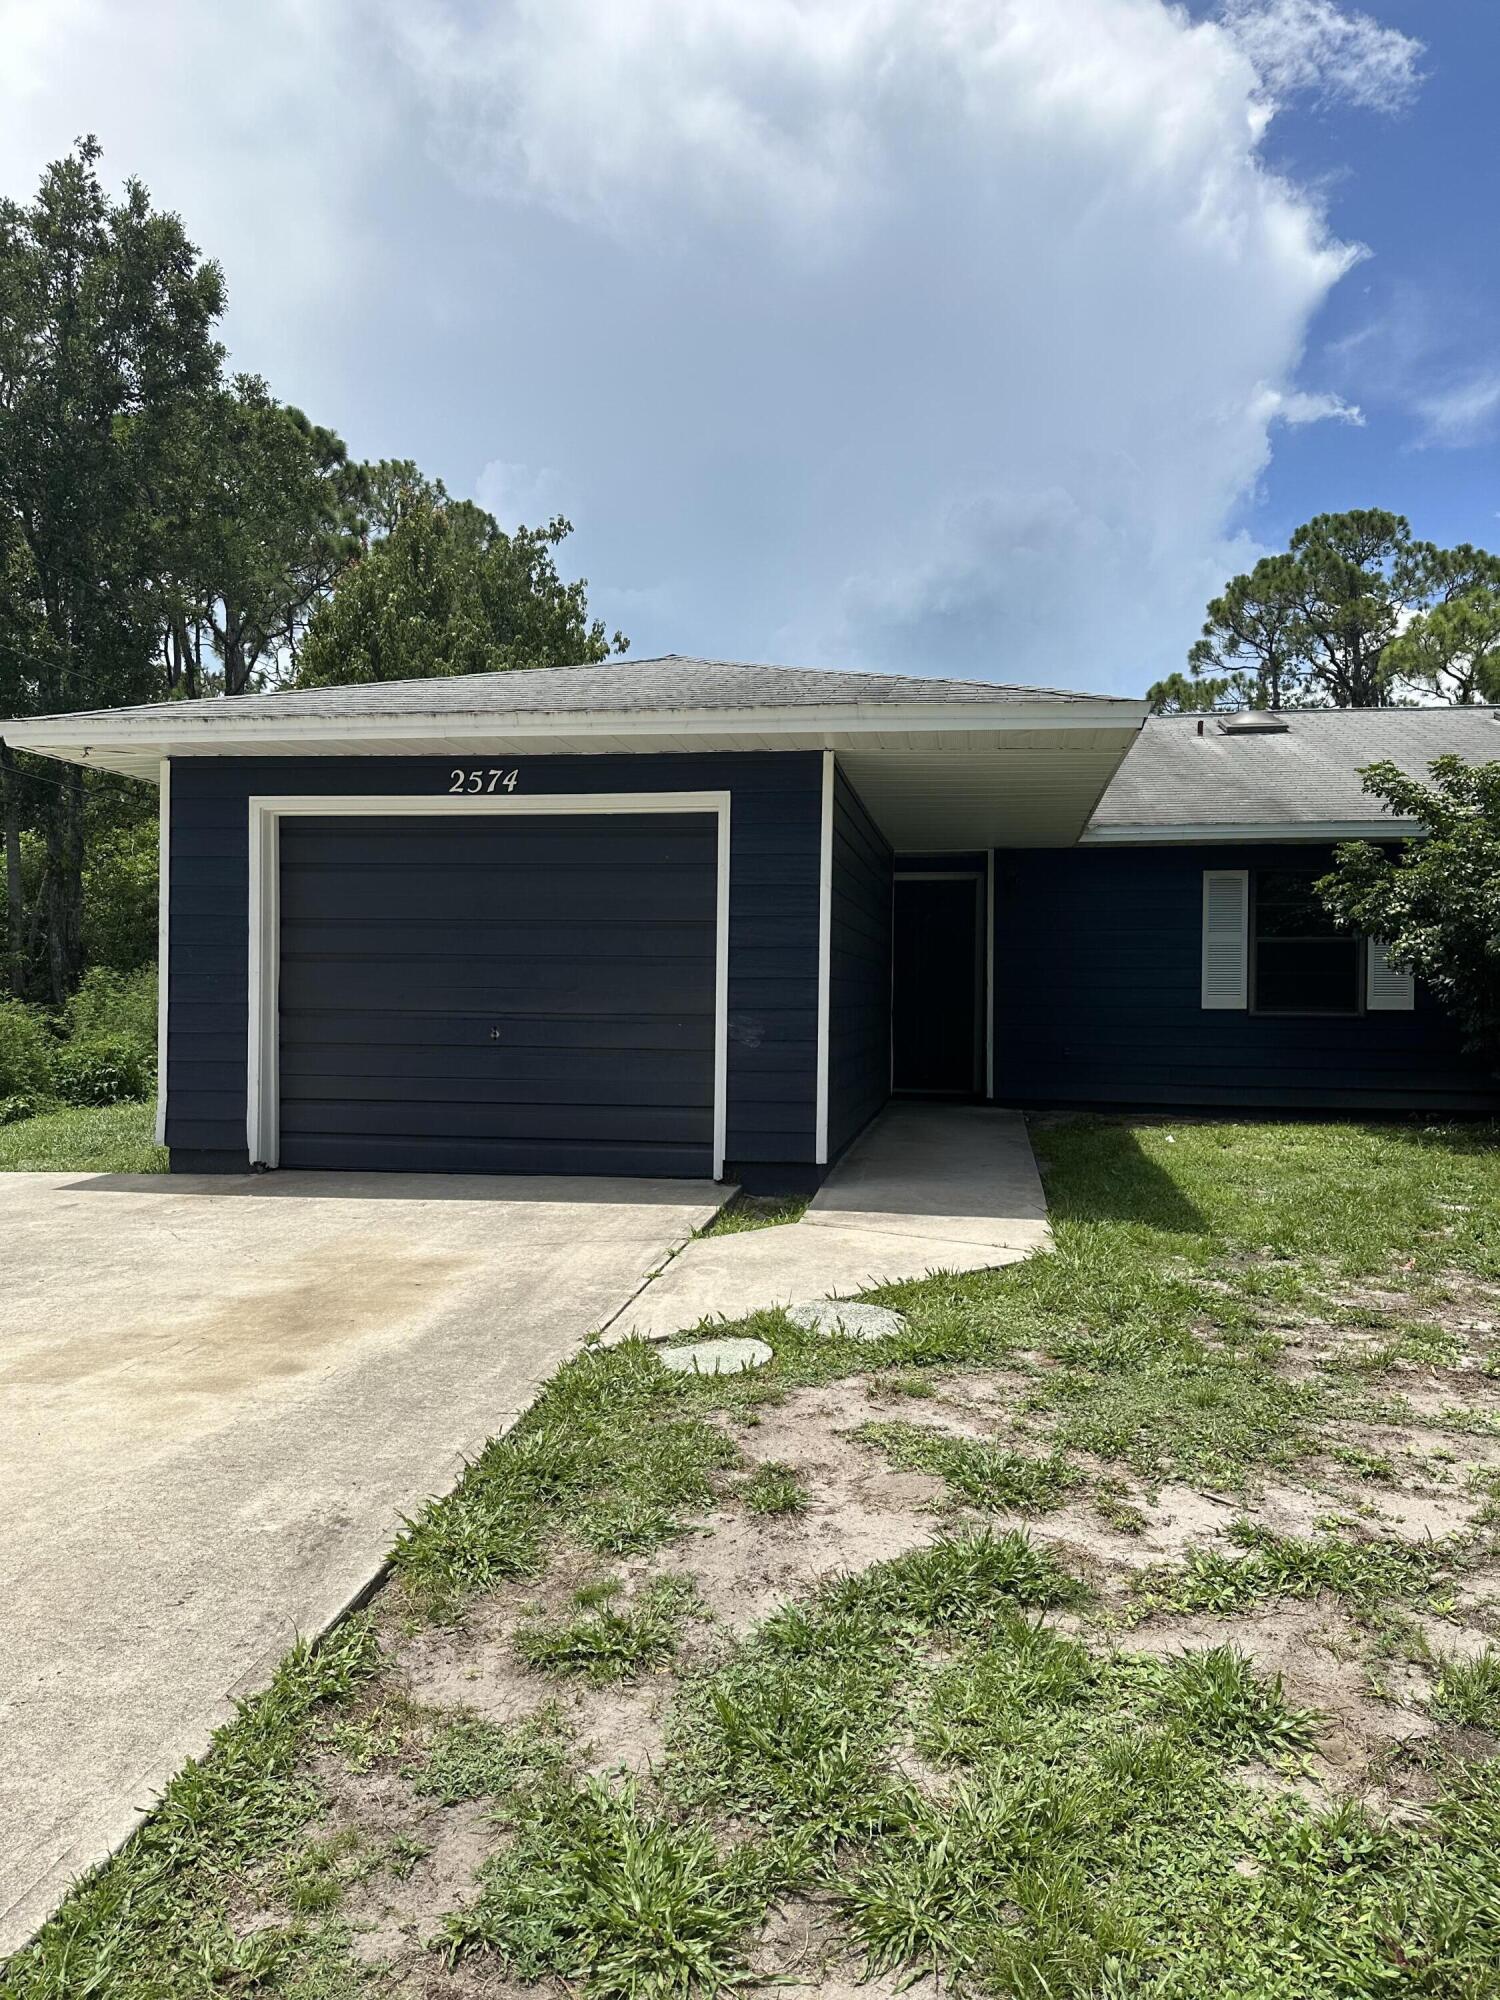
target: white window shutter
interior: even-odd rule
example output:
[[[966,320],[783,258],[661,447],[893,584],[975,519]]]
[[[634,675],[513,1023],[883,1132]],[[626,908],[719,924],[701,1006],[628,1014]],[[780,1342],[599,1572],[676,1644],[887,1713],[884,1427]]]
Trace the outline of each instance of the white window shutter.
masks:
[[[1368,1011],[1411,1011],[1414,1006],[1414,978],[1410,973],[1399,970],[1390,964],[1384,942],[1373,938],[1367,941],[1366,962],[1366,1006]]]
[[[1202,941],[1202,1006],[1206,1009],[1246,1009],[1248,1004],[1248,928],[1249,878],[1247,870],[1205,870],[1203,874]]]

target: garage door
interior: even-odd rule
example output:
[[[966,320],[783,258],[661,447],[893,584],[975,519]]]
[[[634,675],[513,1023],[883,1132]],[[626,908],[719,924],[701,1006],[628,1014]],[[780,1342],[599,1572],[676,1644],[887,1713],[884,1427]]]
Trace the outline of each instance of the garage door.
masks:
[[[285,818],[281,824],[280,1163],[288,1167],[707,1176],[713,1171],[717,818],[706,813],[402,818]]]

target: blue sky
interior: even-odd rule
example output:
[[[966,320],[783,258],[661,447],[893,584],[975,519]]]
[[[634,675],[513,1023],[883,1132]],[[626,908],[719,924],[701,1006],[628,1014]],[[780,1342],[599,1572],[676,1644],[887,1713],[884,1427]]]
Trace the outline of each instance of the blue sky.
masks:
[[[1291,103],[1270,128],[1266,157],[1297,182],[1324,190],[1332,226],[1341,238],[1364,245],[1370,254],[1334,288],[1312,324],[1302,379],[1358,405],[1364,425],[1312,425],[1283,434],[1245,519],[1253,534],[1275,545],[1312,512],[1362,504],[1384,505],[1407,514],[1418,532],[1441,542],[1500,546],[1500,153],[1495,143],[1495,89],[1500,77],[1500,8],[1485,0],[1381,0],[1378,20],[1424,43],[1415,93],[1390,115],[1304,97]]]
[[[232,356],[367,454],[411,457],[512,524],[562,510],[577,523],[568,568],[588,575],[594,609],[645,652],[676,651],[1135,691],[1182,662],[1209,594],[1313,511],[1369,503],[1406,510],[1421,534],[1499,544],[1500,320],[1493,95],[1500,64],[1500,9],[1490,0],[1209,0],[550,0],[0,0],[0,186],[19,196],[80,131],[99,134],[110,174],[137,173],[226,267]]]

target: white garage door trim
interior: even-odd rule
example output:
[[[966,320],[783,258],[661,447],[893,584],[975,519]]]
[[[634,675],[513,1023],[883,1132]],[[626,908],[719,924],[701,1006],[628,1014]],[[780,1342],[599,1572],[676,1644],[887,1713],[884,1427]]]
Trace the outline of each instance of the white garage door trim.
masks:
[[[716,910],[713,1177],[723,1178],[727,1123],[728,975],[731,794],[718,791],[523,795],[324,795],[252,796],[249,800],[249,842],[247,1144],[251,1165],[277,1166],[280,1142],[279,1023],[280,940],[280,823],[284,817],[431,817],[445,814],[522,816],[675,813],[715,814],[717,821],[717,905]]]

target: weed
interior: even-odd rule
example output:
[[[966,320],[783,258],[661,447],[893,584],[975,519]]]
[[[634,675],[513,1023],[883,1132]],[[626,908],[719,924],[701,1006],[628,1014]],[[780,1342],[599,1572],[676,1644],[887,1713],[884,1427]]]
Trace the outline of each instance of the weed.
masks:
[[[1469,1661],[1449,1657],[1442,1659],[1430,1706],[1433,1714],[1448,1722],[1500,1732],[1500,1652],[1488,1647]]]
[[[668,1575],[651,1584],[636,1603],[621,1611],[610,1602],[588,1608],[575,1605],[575,1614],[557,1621],[525,1624],[516,1632],[516,1650],[523,1660],[553,1674],[580,1674],[597,1684],[633,1676],[641,1671],[661,1666],[676,1652],[679,1627],[696,1602],[696,1590],[690,1578]]]
[[[579,1981],[592,2000],[685,2000],[690,1993],[712,1995],[736,1978],[743,1963],[739,1940],[764,1907],[764,1892],[752,1862],[740,1852],[723,1855],[701,1829],[679,1828],[640,1808],[633,1786],[614,1793],[596,1780],[575,1791],[557,1791],[520,1827],[514,1847],[481,1870],[479,1898],[469,1907],[442,1920],[450,1961],[474,1951],[492,1951],[519,1979],[533,1981],[549,1975]]]
[[[549,1708],[519,1722],[501,1725],[466,1713],[447,1717],[438,1725],[421,1763],[403,1773],[412,1783],[414,1791],[447,1806],[479,1797],[509,1800],[560,1780],[570,1767],[570,1754],[557,1712]]]
[[[936,1385],[930,1376],[917,1370],[900,1370],[870,1376],[865,1389],[872,1400],[893,1399],[923,1400],[932,1398],[936,1392]]]
[[[158,1808],[116,1854],[77,1888],[34,1940],[6,1966],[5,2000],[86,2000],[86,1996],[151,1995],[151,2000],[183,2000],[231,1980],[267,1977],[290,1948],[282,1933],[264,1933],[256,1943],[235,1938],[216,1886],[227,1871],[254,1865],[285,1850],[319,1810],[319,1793],[297,1765],[312,1724],[326,1705],[347,1699],[375,1675],[381,1660],[368,1618],[354,1616],[317,1645],[302,1641],[280,1664],[267,1690],[242,1704],[234,1718],[216,1732],[206,1757],[190,1764],[171,1782]]]
[[[1387,1456],[1352,1447],[1336,1445],[1329,1446],[1329,1455],[1337,1463],[1354,1473],[1356,1477],[1366,1482],[1387,1485],[1395,1484],[1398,1477],[1397,1470],[1392,1460]]]
[[[1315,1711],[1289,1708],[1284,1699],[1281,1675],[1263,1677],[1239,1649],[1228,1645],[1183,1653],[1164,1668],[1157,1711],[1180,1730],[1189,1741],[1235,1762],[1303,1751],[1312,1746],[1321,1717]]]
[[[764,1461],[740,1488],[740,1497],[751,1511],[764,1516],[777,1517],[800,1514],[806,1510],[810,1496],[793,1468],[776,1461]]]

